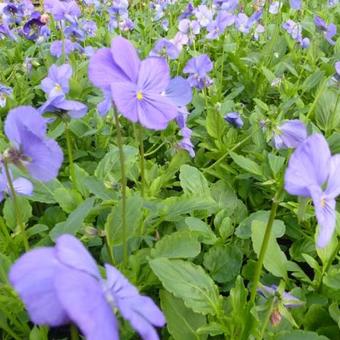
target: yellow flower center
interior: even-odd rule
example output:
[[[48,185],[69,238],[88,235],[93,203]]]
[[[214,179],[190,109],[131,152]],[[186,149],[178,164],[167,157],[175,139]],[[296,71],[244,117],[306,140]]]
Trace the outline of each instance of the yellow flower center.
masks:
[[[59,92],[59,90],[60,92],[62,88],[61,88],[60,84],[56,83],[55,86],[55,90]]]
[[[326,204],[326,200],[323,196],[323,198],[321,198],[321,202],[320,203],[322,208],[324,208]]]
[[[138,91],[136,96],[138,100],[142,100],[143,99],[143,95],[141,91]]]

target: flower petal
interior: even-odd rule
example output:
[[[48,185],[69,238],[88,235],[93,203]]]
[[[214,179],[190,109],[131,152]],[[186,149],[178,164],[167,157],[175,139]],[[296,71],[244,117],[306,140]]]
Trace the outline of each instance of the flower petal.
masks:
[[[138,102],[138,120],[140,124],[147,128],[155,130],[162,130],[166,128],[169,122],[174,119],[177,115],[178,110],[176,106],[170,102],[167,98],[161,95],[144,93],[144,99]]]
[[[9,280],[23,301],[33,322],[40,325],[47,324],[51,326],[58,326],[68,323],[68,317],[57,296],[55,289],[55,278],[61,266],[57,260],[53,248],[39,248],[31,251],[25,254],[16,261],[12,267],[9,274]]]
[[[64,100],[57,103],[56,102],[56,107],[62,110],[67,111],[67,113],[70,117],[75,119],[80,118],[86,115],[87,111],[87,106],[84,104],[80,102],[73,100]]]
[[[182,77],[179,76],[172,79],[171,79],[165,92],[166,97],[170,99],[177,106],[184,106],[191,102],[192,98],[192,91],[190,85],[187,80]]]
[[[115,63],[109,48],[102,48],[97,51],[91,58],[89,64],[88,73],[90,81],[97,87],[101,88],[108,91],[110,90],[110,85],[115,82],[119,82],[128,80],[126,75]]]
[[[332,236],[335,229],[336,221],[336,216],[335,209],[336,201],[333,199],[326,196],[322,193],[321,189],[317,188],[312,188],[311,192],[316,215],[319,226],[319,232],[317,240],[317,246],[321,248],[325,247],[330,241]]]
[[[16,192],[21,195],[28,195],[28,196],[32,195],[33,189],[33,185],[28,179],[21,177],[19,177],[13,181],[13,185],[15,192]]]
[[[165,59],[158,57],[149,57],[141,62],[140,71],[138,77],[138,90],[142,90],[142,93],[149,91],[151,91],[159,94],[167,89],[170,79],[170,72],[169,67]]]
[[[314,134],[307,138],[304,142],[299,145],[292,155],[289,161],[288,167],[285,174],[285,188],[288,193],[301,196],[310,197],[310,187],[315,186],[321,187],[327,179],[329,170],[329,165],[331,157],[330,151],[326,139],[320,134]]]
[[[113,59],[115,63],[126,76],[129,80],[135,83],[137,82],[138,74],[140,66],[140,60],[136,51],[135,47],[126,39],[120,36],[113,38],[111,45],[111,51]]]
[[[75,237],[68,234],[64,234],[57,239],[55,248],[56,250],[57,256],[60,262],[68,266],[78,270],[83,271],[99,279],[100,279],[100,274],[98,269],[96,263],[90,254],[80,241]]]
[[[326,192],[326,194],[330,197],[335,199],[340,193],[340,175],[339,177],[340,169],[340,156],[339,154],[331,157],[330,164],[329,176],[328,181]]]
[[[118,110],[122,115],[128,119],[133,122],[137,122],[138,118],[137,103],[138,99],[137,98],[137,92],[136,85],[130,82],[122,82],[120,83],[116,83],[111,86],[111,92],[113,100]]]
[[[87,340],[119,340],[118,327],[116,319],[110,305],[106,300],[104,293],[101,286],[101,282],[92,276],[84,272],[65,267],[60,270],[56,279],[56,290],[59,298],[63,306],[67,312],[70,318],[81,330]]]

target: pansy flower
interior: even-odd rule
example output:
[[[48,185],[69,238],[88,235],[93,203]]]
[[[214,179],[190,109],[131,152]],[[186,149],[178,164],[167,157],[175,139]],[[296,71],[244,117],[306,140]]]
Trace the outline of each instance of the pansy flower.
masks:
[[[7,98],[7,97],[11,95],[13,91],[12,88],[6,86],[0,83],[0,107],[2,108],[6,106]]]
[[[285,175],[285,189],[289,194],[312,198],[319,227],[319,233],[317,239],[317,246],[321,248],[327,246],[335,230],[336,218],[335,208],[336,204],[335,198],[340,194],[340,155],[336,155],[332,156],[327,142],[323,135],[319,134],[313,134],[297,147],[290,159],[288,165]]]
[[[336,35],[337,31],[336,25],[332,23],[331,22],[328,26],[326,23],[321,17],[317,16],[315,16],[314,21],[315,24],[320,30],[324,32],[325,39],[332,45],[335,45],[335,41],[332,38]]]
[[[208,55],[204,54],[197,57],[194,57],[189,60],[183,70],[183,73],[189,74],[188,80],[190,85],[195,88],[202,89],[211,85],[212,81],[207,74],[212,70],[213,64],[210,59]]]
[[[20,257],[11,268],[9,275],[10,282],[25,304],[31,320],[38,325],[47,325],[55,327],[67,324],[72,322],[78,326],[87,340],[119,340],[118,324],[115,313],[117,309],[139,334],[143,340],[159,340],[155,327],[162,327],[165,323],[165,318],[155,303],[149,297],[140,295],[137,289],[115,268],[110,265],[106,264],[106,279],[102,278],[94,260],[87,250],[78,239],[73,236],[65,234],[58,238],[54,247],[45,247],[32,250]]]
[[[291,148],[295,148],[299,146],[307,137],[307,130],[305,124],[299,120],[290,120],[277,127],[275,130],[273,139],[274,145],[276,149]]]

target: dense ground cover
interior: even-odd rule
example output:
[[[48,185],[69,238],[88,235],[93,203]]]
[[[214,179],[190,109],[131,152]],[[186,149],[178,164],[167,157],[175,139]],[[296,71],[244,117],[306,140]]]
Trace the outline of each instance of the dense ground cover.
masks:
[[[49,0],[33,5],[29,0],[0,2],[0,80],[1,150],[0,193],[2,214],[0,218],[0,327],[3,339],[119,339],[284,339],[340,339],[340,274],[339,251],[340,220],[335,201],[340,191],[340,74],[339,1],[277,1],[209,0],[205,1],[157,0],[152,1],[100,0],[69,1]]]

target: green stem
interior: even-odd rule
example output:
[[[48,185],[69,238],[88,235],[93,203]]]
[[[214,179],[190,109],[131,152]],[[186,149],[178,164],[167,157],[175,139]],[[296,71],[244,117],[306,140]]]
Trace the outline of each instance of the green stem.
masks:
[[[140,124],[140,126],[138,126],[138,137],[139,141],[140,159],[140,163],[141,181],[141,194],[144,199],[145,193],[145,170],[144,157],[145,159],[144,151],[143,132],[143,128]]]
[[[123,249],[123,262],[126,268],[127,267],[128,261],[128,248],[127,239],[126,216],[126,187],[127,183],[125,169],[125,160],[122,139],[122,134],[117,111],[114,108],[114,114],[117,133],[117,143],[119,151],[120,162],[121,172],[121,193],[122,197],[121,208],[122,219]]]
[[[258,259],[255,270],[254,278],[252,284],[249,307],[245,324],[245,330],[242,337],[243,340],[248,340],[249,334],[252,328],[253,323],[253,319],[251,314],[251,310],[255,303],[256,294],[257,290],[258,282],[259,284],[262,269],[265,255],[267,250],[272,229],[277,210],[279,203],[278,198],[281,192],[280,190],[274,198],[273,201],[269,218],[266,227],[265,232],[260,251]]]
[[[260,333],[259,337],[256,338],[259,340],[264,339],[264,334],[268,326],[269,321],[272,313],[275,301],[275,298],[273,297],[268,310],[265,317],[263,324],[263,326]]]
[[[79,334],[77,329],[75,325],[73,324],[71,324],[70,327],[70,334],[71,340],[79,340]]]
[[[14,209],[16,217],[16,222],[20,229],[20,232],[22,236],[25,250],[28,251],[29,249],[29,245],[25,229],[25,225],[22,221],[21,214],[18,205],[16,193],[13,184],[11,176],[9,171],[8,164],[6,160],[3,162],[6,175],[12,198],[13,202]]]
[[[155,153],[167,143],[165,141],[163,142],[155,148],[151,148],[144,154],[144,158],[148,157],[154,154]]]
[[[65,122],[65,134],[67,146],[67,150],[69,163],[69,171],[71,180],[75,188],[77,188],[77,182],[76,178],[74,165],[72,148],[71,137],[69,129],[68,124],[69,123]]]

